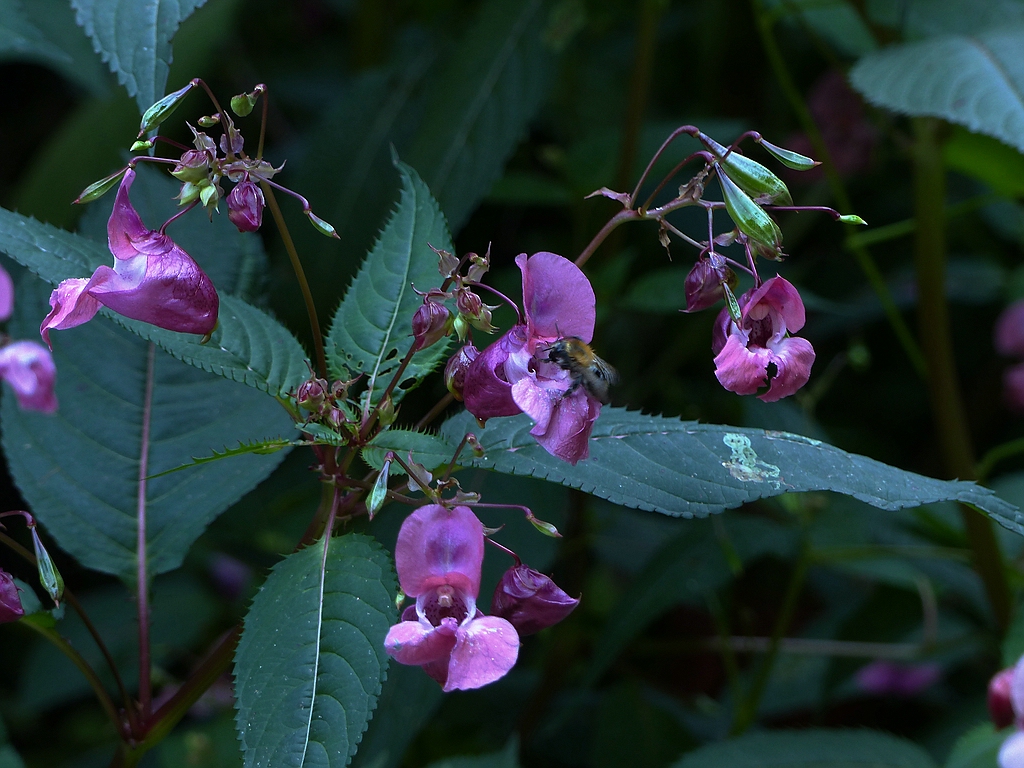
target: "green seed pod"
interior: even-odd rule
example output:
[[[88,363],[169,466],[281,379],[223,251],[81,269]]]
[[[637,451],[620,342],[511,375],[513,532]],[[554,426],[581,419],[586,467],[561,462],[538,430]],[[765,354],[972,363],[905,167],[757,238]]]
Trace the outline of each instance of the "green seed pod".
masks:
[[[41,585],[56,605],[59,605],[64,589],[64,581],[40,539],[36,528],[33,524],[30,528],[34,551],[37,561],[37,567]]]
[[[700,133],[698,137],[711,153],[721,160],[720,164],[733,181],[745,192],[756,200],[763,203],[783,205],[792,205],[792,198],[788,189],[783,181],[763,165],[736,151],[728,152],[727,148],[716,142],[704,133]]]
[[[845,215],[841,215],[838,219],[839,222],[847,224],[862,225],[867,225],[867,222],[858,215],[854,214],[849,214]]]
[[[246,117],[251,113],[256,103],[256,94],[252,93],[242,93],[231,98],[230,102],[230,106],[233,112],[240,117]]]
[[[119,183],[127,171],[126,167],[86,187],[73,202],[75,204],[82,204],[91,202],[101,197],[114,186]]]
[[[340,239],[334,227],[314,214],[310,211],[306,211],[307,216],[313,225],[318,231],[327,236],[336,239]]]
[[[138,136],[141,137],[164,121],[177,107],[190,90],[194,87],[196,81],[192,80],[184,87],[160,99],[145,111],[143,115]]]
[[[781,252],[782,240],[782,232],[768,214],[756,203],[719,167],[718,174],[726,208],[739,230],[747,236],[758,251],[769,257],[774,253],[776,257]]]
[[[385,501],[388,488],[389,473],[391,464],[391,460],[386,460],[380,472],[368,497],[366,504],[369,519],[372,520]]]
[[[728,283],[723,284],[726,301],[726,306],[732,321],[739,325],[741,321],[741,309],[732,289]]]
[[[785,149],[772,144],[766,141],[763,138],[758,140],[761,146],[784,165],[792,170],[804,171],[820,165],[820,161],[816,161],[808,157],[790,150]]]

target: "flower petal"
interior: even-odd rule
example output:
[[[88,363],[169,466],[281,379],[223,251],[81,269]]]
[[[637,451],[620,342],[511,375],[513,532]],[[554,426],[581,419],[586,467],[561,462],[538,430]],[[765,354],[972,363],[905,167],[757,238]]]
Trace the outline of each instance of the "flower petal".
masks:
[[[516,326],[478,355],[469,366],[465,375],[462,391],[466,407],[477,419],[484,420],[494,417],[511,416],[521,412],[512,395],[511,384],[506,377],[505,365],[511,354],[523,349],[526,343],[526,326]]]
[[[10,384],[22,409],[51,413],[57,410],[58,402],[54,392],[56,370],[51,353],[45,347],[35,342],[19,340],[0,349],[0,376]]]
[[[793,394],[807,383],[815,356],[814,348],[806,339],[799,337],[788,337],[769,347],[771,361],[776,367],[775,375],[771,378],[769,390],[758,398],[765,402],[772,402]]]
[[[475,599],[479,591],[484,545],[483,525],[469,507],[458,506],[451,509],[435,504],[421,507],[406,518],[401,527],[395,549],[396,567],[403,593],[415,597],[440,585],[450,585],[467,593]]]
[[[415,621],[401,621],[390,628],[384,642],[386,652],[400,663],[410,665],[422,665],[439,660],[447,660],[456,643],[456,631],[457,623],[451,619],[447,619],[438,627],[433,627],[425,622]]]
[[[777,312],[785,325],[784,329],[779,328],[777,323],[773,323],[776,333],[786,330],[793,332],[800,330],[805,323],[805,309],[801,298],[796,288],[782,277],[776,276],[764,282],[759,288],[749,295],[749,299],[743,307],[742,314],[745,327],[747,319],[751,312],[765,311],[761,305],[766,305]]]
[[[999,768],[1024,768],[1024,731],[1017,731],[1009,736],[1003,743],[998,753],[998,762]]]
[[[443,686],[444,691],[475,689],[500,679],[514,666],[518,656],[519,638],[513,626],[506,620],[492,616],[484,616],[472,620],[458,629],[456,633],[457,640],[449,663],[447,679]]]
[[[768,349],[760,347],[749,349],[744,345],[744,336],[737,334],[729,336],[721,350],[714,359],[716,376],[724,388],[740,395],[755,394],[759,388],[766,385],[767,367],[772,355]]]
[[[0,266],[0,322],[6,321],[13,314],[14,298],[14,287],[12,279],[8,272]]]
[[[539,252],[527,258],[526,254],[520,254],[515,260],[522,273],[524,307],[530,337],[559,338],[575,336],[589,343],[593,336],[596,313],[596,298],[589,280],[577,266],[562,256],[548,252]]]
[[[597,400],[580,388],[571,395],[562,397],[556,403],[546,427],[541,431],[539,422],[531,431],[539,445],[553,455],[573,465],[589,456],[589,439],[594,423],[600,414],[601,404]]]
[[[996,350],[1001,354],[1007,356],[1024,357],[1024,300],[1012,303],[1002,312],[997,321],[994,330],[994,341]]]
[[[100,302],[88,294],[86,290],[90,283],[90,278],[72,278],[61,282],[52,292],[49,301],[51,310],[41,324],[40,333],[45,343],[52,348],[48,332],[53,329],[68,329],[82,324],[93,318],[101,306]]]

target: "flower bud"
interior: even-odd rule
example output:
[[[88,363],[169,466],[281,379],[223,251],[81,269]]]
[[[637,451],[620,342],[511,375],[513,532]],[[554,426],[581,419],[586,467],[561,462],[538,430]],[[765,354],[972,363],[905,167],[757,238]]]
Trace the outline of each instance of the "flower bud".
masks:
[[[512,624],[520,636],[532,634],[557,623],[569,615],[579,603],[579,599],[572,598],[560,588],[547,576],[520,563],[506,571],[495,590],[491,608],[492,615],[504,618]]]
[[[380,403],[378,407],[378,419],[380,424],[385,427],[389,426],[394,423],[397,417],[397,411],[395,407],[394,402],[390,396],[386,396]]]
[[[318,411],[324,403],[326,398],[327,384],[323,379],[314,377],[303,382],[300,386],[297,393],[296,398],[298,405],[309,411]]]
[[[230,101],[230,106],[233,112],[240,117],[246,117],[251,113],[257,101],[259,93],[257,90],[251,93],[243,93],[232,97]]]
[[[183,153],[171,174],[180,181],[197,183],[209,177],[210,155],[206,150],[192,149]]]
[[[0,623],[15,621],[24,616],[24,610],[18,593],[18,589],[14,582],[13,577],[5,571],[0,570]]]
[[[467,271],[467,280],[474,282],[481,282],[485,274],[489,271],[490,263],[490,245],[487,251],[483,256],[472,253],[469,254],[470,267]]]
[[[725,284],[734,289],[738,281],[735,273],[715,254],[710,258],[702,258],[696,263],[687,276],[684,283],[686,304],[686,312],[694,312],[706,309],[725,297]]]
[[[228,212],[228,219],[242,232],[253,232],[259,229],[262,223],[262,215],[265,204],[264,194],[258,185],[247,177],[232,189],[227,198]]]
[[[697,138],[721,161],[721,165],[729,176],[741,189],[754,198],[757,202],[782,205],[792,205],[792,198],[784,182],[766,167],[735,150],[729,152],[727,148],[716,142],[705,134],[700,133]]]
[[[476,358],[479,352],[475,346],[469,344],[460,348],[458,352],[450,358],[446,366],[444,375],[447,388],[457,400],[463,401],[463,390],[466,374],[471,364]]]
[[[418,309],[414,315],[412,322],[412,328],[417,350],[424,349],[432,345],[449,334],[452,330],[453,320],[451,313],[442,303],[426,300]]]

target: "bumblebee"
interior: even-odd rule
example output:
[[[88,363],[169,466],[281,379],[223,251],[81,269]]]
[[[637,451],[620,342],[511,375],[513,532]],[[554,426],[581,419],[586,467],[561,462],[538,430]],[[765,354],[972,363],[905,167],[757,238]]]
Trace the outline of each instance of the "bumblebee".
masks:
[[[617,382],[618,376],[614,368],[595,354],[589,345],[577,337],[565,337],[554,342],[548,349],[546,360],[569,372],[573,384],[562,396],[568,396],[581,386],[591,395],[604,405],[609,403],[609,387]]]

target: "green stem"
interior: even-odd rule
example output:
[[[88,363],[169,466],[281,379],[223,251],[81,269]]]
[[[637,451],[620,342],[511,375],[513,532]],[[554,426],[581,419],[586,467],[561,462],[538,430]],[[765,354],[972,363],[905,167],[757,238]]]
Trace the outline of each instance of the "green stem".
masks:
[[[261,180],[260,185],[279,231],[283,241],[301,290],[309,319],[317,361],[317,371],[322,378],[327,379],[328,373],[321,330],[316,311],[315,304],[296,249],[274,193],[270,185]]]
[[[915,216],[917,221],[914,252],[918,298],[918,316],[922,346],[927,363],[927,377],[934,421],[946,469],[951,476],[968,480],[974,476],[974,460],[970,434],[956,372],[946,292],[945,173],[938,134],[941,124],[935,118],[914,118],[912,122],[914,131],[913,159]],[[991,522],[979,512],[962,505],[961,516],[974,557],[974,566],[983,582],[998,625],[1002,631],[1008,626],[1011,602],[1002,556]]]
[[[790,579],[780,612],[778,616],[762,663],[747,695],[739,705],[730,735],[739,735],[746,731],[755,720],[759,705],[771,676],[775,661],[778,656],[783,637],[790,626],[805,579],[810,562],[809,547],[804,541],[800,555]]]
[[[773,32],[773,18],[764,8],[762,0],[751,0],[754,16],[766,55],[785,95],[813,146],[816,156],[822,160],[825,176],[839,209],[846,212],[852,211],[851,201],[831,159],[827,146],[786,65]],[[891,327],[915,370],[923,379],[926,374],[926,367],[923,355],[893,299],[877,265],[866,248],[851,239],[856,226],[847,224],[846,248],[851,251],[880,301]]]
[[[976,477],[979,482],[985,482],[995,465],[1002,460],[1024,452],[1024,438],[1018,438],[990,449],[982,458],[978,463],[975,472]]]
[[[113,702],[96,673],[80,653],[76,650],[62,637],[54,630],[40,625],[29,619],[20,619],[19,624],[36,632],[49,641],[74,663],[86,678],[105,712],[119,735],[124,739],[124,728]]]

